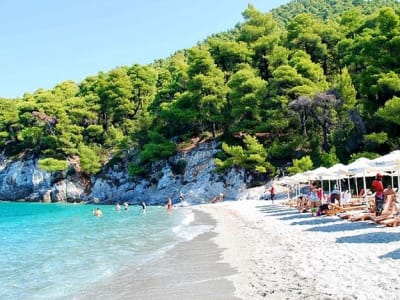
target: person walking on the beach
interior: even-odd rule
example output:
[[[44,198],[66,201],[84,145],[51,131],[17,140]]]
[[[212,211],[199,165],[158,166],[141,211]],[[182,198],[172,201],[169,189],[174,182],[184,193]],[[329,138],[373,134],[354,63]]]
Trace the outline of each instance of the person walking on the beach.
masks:
[[[270,189],[269,189],[271,201],[272,201],[272,204],[274,204],[275,194],[275,190],[273,185],[271,185]]]
[[[380,216],[383,210],[384,200],[384,189],[382,181],[382,175],[379,173],[377,173],[376,176],[371,185],[371,190],[375,192],[375,214],[376,216]]]
[[[317,216],[318,205],[319,199],[317,194],[318,188],[318,184],[315,180],[309,187],[309,198],[311,209],[311,215],[313,216]]]

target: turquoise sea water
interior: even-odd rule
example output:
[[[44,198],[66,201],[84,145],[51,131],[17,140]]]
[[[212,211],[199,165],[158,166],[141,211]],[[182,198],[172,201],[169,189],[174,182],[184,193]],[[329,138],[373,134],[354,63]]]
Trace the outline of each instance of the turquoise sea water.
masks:
[[[148,207],[144,214],[140,206],[131,206],[128,211],[116,212],[114,206],[100,206],[104,215],[100,218],[94,217],[91,210],[97,207],[88,205],[0,202],[0,299],[65,299],[109,277],[114,276],[126,268],[139,267],[148,261],[160,257],[164,252],[180,242],[192,238],[203,230],[189,226],[194,216],[189,208],[178,208],[169,214],[164,207]]]

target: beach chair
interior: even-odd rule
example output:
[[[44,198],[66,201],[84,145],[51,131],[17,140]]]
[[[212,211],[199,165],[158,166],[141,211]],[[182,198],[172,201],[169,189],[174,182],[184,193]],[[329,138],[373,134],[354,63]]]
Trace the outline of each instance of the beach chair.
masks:
[[[398,217],[392,214],[387,215],[375,216],[371,217],[371,220],[376,224],[382,224],[383,220],[384,221],[392,219],[396,219],[394,218]]]
[[[349,219],[351,222],[362,221],[370,220],[375,217],[375,212],[371,212],[369,211],[367,212],[363,212],[356,214],[352,215]]]
[[[337,214],[343,212],[343,207],[342,207],[339,205],[332,203],[328,203],[328,209],[324,210],[324,214],[328,216],[336,215]]]
[[[329,216],[352,211],[359,211],[364,210],[368,207],[365,205],[356,205],[342,206],[332,203],[329,204],[330,209],[329,209],[325,211],[326,215],[330,215]]]

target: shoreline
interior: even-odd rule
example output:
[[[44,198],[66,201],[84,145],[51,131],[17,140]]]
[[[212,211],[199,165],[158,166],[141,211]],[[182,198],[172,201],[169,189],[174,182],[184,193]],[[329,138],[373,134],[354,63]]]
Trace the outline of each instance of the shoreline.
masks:
[[[191,240],[180,243],[160,258],[138,269],[129,269],[88,291],[83,291],[72,299],[111,299],[158,299],[162,300],[177,299],[205,300],[212,299],[280,299],[398,299],[400,288],[399,270],[400,266],[400,227],[390,228],[381,228],[366,221],[360,222],[349,222],[336,216],[313,217],[308,213],[300,213],[295,209],[282,205],[282,200],[276,200],[274,205],[270,201],[258,200],[238,200],[212,204],[204,204],[188,207],[195,213],[195,221],[189,226],[209,226],[209,230],[200,234]]]
[[[223,249],[218,247],[213,240],[216,236],[215,230],[216,222],[210,214],[190,208],[195,215],[195,220],[189,226],[209,226],[210,230],[200,234],[190,240],[182,242],[167,252],[160,258],[150,262],[139,269],[129,269],[114,276],[105,282],[98,284],[94,288],[80,292],[71,299],[86,299],[90,298],[98,300],[105,299],[143,299],[166,300],[181,299],[202,300],[214,299],[229,300],[240,300],[234,295],[235,289],[229,277],[238,272],[227,263],[221,261]]]

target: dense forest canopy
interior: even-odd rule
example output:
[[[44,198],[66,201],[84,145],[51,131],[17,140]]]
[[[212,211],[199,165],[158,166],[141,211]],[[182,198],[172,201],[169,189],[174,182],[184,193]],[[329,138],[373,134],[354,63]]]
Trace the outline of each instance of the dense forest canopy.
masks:
[[[84,175],[97,174],[103,165],[124,158],[135,148],[136,157],[129,165],[129,171],[132,176],[144,174],[151,163],[168,157],[193,138],[214,139],[220,140],[223,150],[215,161],[220,171],[233,166],[241,166],[253,172],[272,175],[293,163],[305,158],[308,166],[329,166],[338,161],[345,163],[361,155],[371,156],[398,148],[400,144],[400,12],[398,1],[297,0],[266,13],[261,12],[251,5],[243,12],[244,21],[228,32],[216,34],[189,49],[182,49],[171,56],[148,65],[123,66],[85,78],[82,82],[64,81],[49,90],[40,89],[17,99],[0,99],[0,148],[4,154],[13,157],[28,153],[41,159],[41,165],[49,170],[61,170],[67,166],[59,161],[79,161],[79,169]]]

